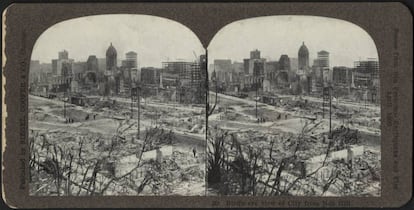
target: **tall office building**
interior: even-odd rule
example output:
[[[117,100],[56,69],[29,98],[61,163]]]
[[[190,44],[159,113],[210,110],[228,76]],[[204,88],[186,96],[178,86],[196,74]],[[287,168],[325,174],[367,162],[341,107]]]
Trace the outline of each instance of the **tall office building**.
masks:
[[[254,69],[254,65],[259,65],[264,67],[264,63],[266,62],[266,59],[262,58],[260,58],[260,51],[256,49],[256,50],[250,52],[250,58],[248,59],[244,59],[244,73],[252,76],[255,73],[253,69]],[[256,63],[260,62],[259,63],[261,64],[254,64]]]
[[[308,49],[304,43],[304,41],[298,52],[298,69],[301,70],[307,70],[309,67],[309,53]]]
[[[98,72],[99,67],[98,66],[98,60],[96,56],[94,55],[90,55],[87,60],[86,65],[86,70],[89,71]]]
[[[332,80],[335,84],[344,84],[349,86],[353,83],[352,79],[353,69],[348,67],[340,66],[336,66],[338,67],[333,67]]]
[[[150,67],[144,67],[142,68],[141,69],[141,78],[142,84],[152,84],[156,85],[160,84],[160,75],[162,70],[158,68]]]
[[[358,61],[354,62],[355,74],[355,82],[357,86],[374,87],[379,87],[379,62],[375,59],[370,59],[368,60],[362,61]]]
[[[58,71],[57,69],[58,67],[58,59],[52,59],[51,65],[52,67],[52,73],[53,75],[57,75]]]
[[[122,60],[122,66],[128,69],[138,68],[137,67],[137,53],[132,51],[129,52],[125,54],[126,58],[123,62]]]
[[[65,50],[62,51],[58,53],[58,58],[59,60],[68,59],[68,52]]]
[[[323,50],[317,53],[317,65],[320,67],[329,67],[329,52]]]
[[[52,74],[57,76],[61,76],[65,74],[65,75],[69,75],[70,74],[66,71],[70,71],[67,69],[71,69],[71,66],[74,61],[73,59],[69,59],[68,57],[68,53],[66,50],[62,50],[64,51],[58,52],[58,59],[52,59]],[[64,70],[62,69],[65,68]]]
[[[250,52],[250,59],[260,59],[260,52],[257,48],[256,50]]]
[[[289,55],[284,55],[286,54],[282,55],[281,56],[279,59],[279,69],[282,70],[288,70],[289,72],[290,68],[290,60],[288,56]]]
[[[356,87],[365,89],[367,92],[367,100],[368,100],[375,103],[380,103],[380,91],[379,68],[379,63],[377,59],[367,59],[369,60],[360,61],[356,61],[354,64],[354,78],[353,80]]]
[[[232,64],[230,59],[215,59],[214,62],[214,69],[216,72],[219,71],[229,72],[232,68]]]
[[[109,70],[115,70],[117,66],[117,52],[115,48],[113,47],[112,43],[111,43],[106,52],[106,69]]]
[[[289,58],[290,62],[290,70],[294,72],[297,72],[298,68],[298,58],[292,57]]]

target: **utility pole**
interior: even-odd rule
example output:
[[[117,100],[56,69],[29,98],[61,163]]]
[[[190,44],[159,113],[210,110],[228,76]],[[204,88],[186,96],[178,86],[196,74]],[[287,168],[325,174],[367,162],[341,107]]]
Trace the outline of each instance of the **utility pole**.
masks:
[[[136,87],[131,88],[131,119],[133,119],[133,104],[135,99],[137,102],[137,109],[138,107],[137,115],[138,113],[137,120],[137,139],[141,138],[140,137],[140,94],[141,88],[138,86],[134,86]]]
[[[137,103],[138,109],[137,126],[138,124],[137,129],[137,137],[139,140],[140,136],[140,91],[141,91],[140,87],[137,87],[137,101],[138,99]]]
[[[329,110],[329,132],[331,139],[332,137],[332,123],[331,125],[332,119],[332,110],[331,112],[332,106],[332,87],[330,83],[329,88],[329,107],[330,105]]]
[[[64,114],[65,122],[67,122],[66,115],[66,101],[64,96],[64,102],[63,100],[64,104]]]
[[[330,89],[330,85],[329,83],[326,87],[324,84],[323,91],[323,96],[322,94],[323,100],[323,104],[322,102],[323,108],[323,112],[322,114],[324,120],[325,118],[325,109],[328,105],[328,100],[332,100],[329,98],[331,98]]]
[[[325,90],[323,90],[323,99],[322,106],[323,104],[322,115],[323,120],[325,117],[325,113],[324,115],[325,111]]]
[[[259,67],[257,67],[257,63],[254,63],[253,74],[253,78],[256,91],[255,104],[255,113],[257,121],[259,122],[258,119],[258,110],[257,106],[258,102],[258,77],[259,73],[258,71],[260,70],[256,69]]]
[[[256,94],[255,101],[256,101],[255,105],[255,109],[256,119],[258,118],[258,107],[257,109],[258,102],[258,85],[257,76],[256,74],[255,82],[256,90]]]
[[[131,121],[133,118],[133,89],[131,85]]]
[[[325,108],[328,104],[327,104],[329,99],[329,138],[331,139],[332,137],[332,95],[333,89],[332,84],[329,83],[326,88],[325,86],[323,89],[323,103],[322,101],[323,109],[323,118],[325,118]]]
[[[215,99],[214,104],[212,107],[211,105],[210,92],[209,85],[207,88],[207,109],[208,107],[207,113],[207,117],[211,115],[214,111],[218,103],[218,88],[216,74],[215,67],[212,73],[211,79],[212,81],[212,85],[215,85]],[[208,86],[208,83],[207,84]]]
[[[67,123],[66,112],[66,97],[68,97],[68,87],[69,85],[67,80],[65,78],[65,83],[66,85],[63,99],[64,105],[64,113],[65,123]]]

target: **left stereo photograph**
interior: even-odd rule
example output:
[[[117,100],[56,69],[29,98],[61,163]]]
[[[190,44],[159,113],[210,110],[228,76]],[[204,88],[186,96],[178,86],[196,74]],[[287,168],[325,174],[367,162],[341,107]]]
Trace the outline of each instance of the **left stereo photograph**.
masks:
[[[145,15],[117,15],[113,14],[82,17],[61,22],[47,29],[38,39],[33,49],[30,64],[29,91],[30,195],[34,196],[145,195],[205,195],[206,101],[206,52],[196,35],[182,24],[163,18]]]

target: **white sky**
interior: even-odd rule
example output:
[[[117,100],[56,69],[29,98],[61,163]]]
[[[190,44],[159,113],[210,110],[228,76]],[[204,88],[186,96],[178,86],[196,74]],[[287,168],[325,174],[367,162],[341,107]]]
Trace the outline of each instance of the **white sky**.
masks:
[[[194,33],[189,29],[181,24],[167,19],[153,16],[141,15],[98,15],[94,16],[83,17],[61,22],[49,28],[40,36],[35,45],[32,54],[32,60],[40,60],[41,63],[50,63],[52,59],[57,59],[59,51],[66,49],[69,53],[69,58],[73,58],[76,61],[86,61],[89,55],[95,55],[99,58],[105,58],[105,53],[111,42],[116,49],[118,54],[118,60],[125,59],[125,52],[134,51],[138,53],[138,63],[139,67],[151,66],[156,67],[161,67],[163,61],[181,59],[191,61],[195,60],[194,52],[198,56],[206,53],[201,43]]]
[[[309,51],[310,65],[312,65],[318,51],[325,50],[330,53],[330,66],[345,66],[352,67],[354,61],[370,58],[378,58],[377,50],[373,40],[364,30],[355,24],[337,19],[312,16],[268,16],[264,17],[253,18],[234,22],[226,26],[215,35],[208,47],[209,64],[212,64],[214,59],[230,59],[233,61],[242,61],[250,56],[250,51],[257,49],[261,52],[261,57],[271,60],[278,60],[281,54],[286,54],[290,57],[298,58],[298,52],[303,40]]]

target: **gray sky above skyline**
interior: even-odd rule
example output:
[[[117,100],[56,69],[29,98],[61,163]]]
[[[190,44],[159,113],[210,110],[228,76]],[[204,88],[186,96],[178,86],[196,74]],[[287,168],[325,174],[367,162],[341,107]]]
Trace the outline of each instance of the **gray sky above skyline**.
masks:
[[[208,47],[209,64],[213,63],[214,59],[229,59],[242,62],[244,58],[249,58],[251,51],[257,49],[261,52],[261,57],[271,60],[278,60],[282,54],[286,54],[290,57],[298,58],[298,50],[304,41],[309,51],[309,63],[311,66],[319,51],[324,50],[330,52],[330,62],[331,66],[345,66],[352,67],[354,61],[370,58],[378,59],[378,53],[374,42],[367,32],[358,26],[352,23],[338,19],[312,16],[268,16],[264,17],[253,18],[234,22],[222,28],[213,38]]]
[[[149,66],[160,67],[162,61],[183,59],[189,61],[195,59],[193,50],[197,56],[205,53],[203,47],[194,33],[189,29],[179,23],[163,18],[144,15],[98,15],[78,18],[61,22],[51,27],[40,36],[33,49],[32,60],[38,60],[42,63],[49,63],[58,57],[58,52],[64,49],[69,52],[69,57],[79,61],[86,61],[89,55],[95,55],[99,58],[104,58],[106,50],[111,42],[117,50],[119,60],[124,59],[126,51],[134,51],[138,53],[138,62],[140,67]],[[330,60],[331,66],[352,66],[355,60],[371,58],[378,58],[377,50],[372,39],[363,29],[352,23],[336,19],[312,16],[267,16],[233,22],[220,30],[211,41],[208,47],[209,55],[209,64],[213,63],[213,59],[227,59],[242,62],[244,58],[248,58],[250,51],[258,48],[261,52],[261,56],[269,60],[278,60],[281,54],[287,54],[291,57],[296,57],[303,40],[310,51],[310,64],[312,64],[317,52],[323,50],[330,52]]]
[[[116,49],[119,60],[125,59],[125,52],[134,51],[138,53],[138,63],[139,67],[151,66],[156,67],[161,67],[163,61],[172,61],[180,59],[191,61],[195,60],[194,52],[198,56],[205,53],[203,46],[197,37],[191,30],[177,22],[162,18],[153,16],[141,15],[98,15],[94,16],[83,17],[61,22],[47,29],[39,38],[35,44],[32,54],[32,60],[38,60],[42,63],[50,63],[52,59],[57,59],[59,51],[66,50],[69,52],[69,57],[78,61],[86,61],[89,55],[95,55],[99,58],[105,58],[105,53],[111,42]]]

